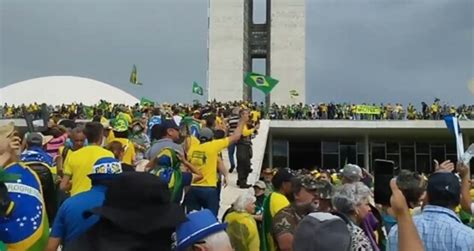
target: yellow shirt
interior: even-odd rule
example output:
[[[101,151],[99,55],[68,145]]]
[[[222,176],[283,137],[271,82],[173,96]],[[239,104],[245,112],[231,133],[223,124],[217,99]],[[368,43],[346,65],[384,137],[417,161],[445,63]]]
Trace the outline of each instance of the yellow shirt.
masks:
[[[272,218],[282,209],[286,207],[290,204],[287,198],[283,195],[277,192],[275,192],[271,195],[270,202],[270,211]]]
[[[192,144],[189,149],[187,157],[189,162],[195,166],[202,172],[203,178],[199,180],[192,183],[192,186],[212,187],[216,187],[217,183],[217,166],[218,154],[224,149],[228,147],[229,143],[228,137],[223,139],[215,140],[201,144]]]
[[[108,157],[114,157],[113,153],[101,147],[94,145],[90,145],[82,148],[76,151],[69,153],[66,159],[64,166],[64,174],[71,177],[72,187],[70,192],[72,196],[76,194],[81,192],[88,191],[91,187],[91,181],[87,175],[91,173],[93,166],[99,158]]]
[[[124,138],[115,138],[111,141],[116,141],[121,143],[125,148],[124,154],[123,157],[122,162],[129,165],[133,165],[134,160],[136,155],[135,148],[131,140]]]
[[[261,112],[254,110],[250,112],[250,113],[252,120],[252,121],[256,122],[261,119]]]
[[[253,217],[249,214],[245,212],[231,212],[225,217],[225,221],[228,225],[226,231],[229,236],[232,245],[236,251],[252,251],[260,249],[260,241],[256,222]]]

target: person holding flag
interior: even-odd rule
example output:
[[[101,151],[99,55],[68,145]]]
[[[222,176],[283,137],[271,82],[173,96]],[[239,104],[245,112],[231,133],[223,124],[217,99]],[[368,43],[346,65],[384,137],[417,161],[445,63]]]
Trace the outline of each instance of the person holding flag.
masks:
[[[17,179],[9,179],[5,181],[2,194],[8,198],[2,198],[2,206],[4,207],[0,219],[0,239],[6,246],[7,250],[20,250],[43,251],[46,245],[49,232],[49,226],[40,181],[35,172],[28,167],[19,163],[18,155],[21,145],[21,140],[16,131],[13,122],[0,127],[0,166],[4,167],[1,171],[4,178],[6,174],[11,177],[17,174]]]

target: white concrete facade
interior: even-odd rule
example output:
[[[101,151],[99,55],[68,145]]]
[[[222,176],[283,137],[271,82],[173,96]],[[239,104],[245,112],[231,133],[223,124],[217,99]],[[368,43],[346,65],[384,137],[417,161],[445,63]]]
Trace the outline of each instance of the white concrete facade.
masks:
[[[306,83],[305,68],[306,64],[305,55],[305,0],[273,0],[271,3],[271,33],[270,37],[271,41],[270,51],[271,65],[271,76],[280,81],[271,94],[271,101],[280,104],[290,104],[302,102],[305,103],[305,88]],[[299,97],[291,98],[289,94],[290,90],[295,90],[299,93]]]
[[[209,0],[209,27],[208,50],[208,100],[230,101],[239,100],[243,99],[244,50],[244,1],[228,0]]]

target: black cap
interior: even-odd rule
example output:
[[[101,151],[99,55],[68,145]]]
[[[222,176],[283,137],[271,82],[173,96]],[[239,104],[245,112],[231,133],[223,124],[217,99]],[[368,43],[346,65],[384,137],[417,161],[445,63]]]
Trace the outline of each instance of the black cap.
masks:
[[[428,181],[427,190],[428,196],[435,195],[437,197],[441,196],[447,199],[458,199],[461,192],[461,188],[459,179],[452,173],[434,173],[429,177]]]
[[[173,119],[166,119],[162,121],[161,126],[163,130],[172,129],[180,130],[179,129],[179,127]]]

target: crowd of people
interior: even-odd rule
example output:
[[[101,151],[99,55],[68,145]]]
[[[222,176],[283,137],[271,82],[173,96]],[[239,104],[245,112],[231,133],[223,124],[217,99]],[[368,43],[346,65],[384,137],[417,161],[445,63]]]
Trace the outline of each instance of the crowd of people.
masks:
[[[121,111],[125,110],[134,115],[145,113],[155,107],[160,107],[163,111],[173,115],[178,114],[181,116],[189,114],[198,109],[203,110],[207,112],[211,111],[218,114],[222,117],[228,116],[233,107],[244,106],[250,109],[257,110],[262,113],[262,118],[277,120],[391,120],[439,120],[446,116],[455,116],[462,120],[469,120],[474,119],[474,105],[463,105],[457,106],[441,103],[437,98],[431,105],[424,102],[418,108],[414,105],[410,103],[405,107],[402,103],[370,104],[330,103],[281,105],[275,104],[267,107],[262,103],[252,103],[240,101],[223,103],[214,101],[201,104],[197,101],[193,104],[169,104],[165,103],[161,104],[157,104],[146,102],[132,106],[117,104],[112,104],[102,100],[98,105],[88,106],[78,103],[66,104],[46,107],[49,113],[54,113],[61,118],[78,119],[89,119],[97,110],[101,110],[106,118],[112,118]],[[41,105],[36,103],[18,106],[5,104],[0,107],[0,118],[23,118],[25,110],[37,117],[41,117]]]
[[[252,170],[252,139],[258,133],[259,121],[265,114],[262,106],[240,102],[225,104],[213,102],[207,104],[144,106],[129,107],[102,102],[95,107],[72,105],[52,109],[44,132],[27,131],[23,136],[14,124],[0,125],[0,185],[0,249],[17,250],[145,250],[262,251],[293,250],[297,251],[328,250],[474,250],[473,213],[471,178],[468,166],[447,161],[437,165],[434,173],[426,177],[404,170],[389,183],[392,193],[388,203],[381,204],[374,200],[374,177],[366,169],[348,163],[338,172],[263,168],[260,181],[248,185],[248,177]],[[243,192],[219,220],[221,190],[229,184],[229,174],[235,171],[238,176],[237,185]],[[45,113],[38,107],[26,112],[40,119]],[[221,155],[226,149],[229,154],[229,164]],[[77,120],[86,113],[90,121]]]

